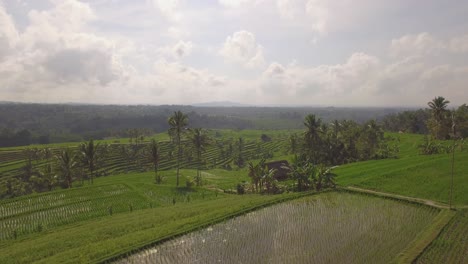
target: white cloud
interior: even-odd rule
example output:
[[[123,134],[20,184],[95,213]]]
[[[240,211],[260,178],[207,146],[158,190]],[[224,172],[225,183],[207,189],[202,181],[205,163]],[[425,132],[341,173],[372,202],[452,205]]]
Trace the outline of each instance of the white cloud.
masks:
[[[11,52],[11,56],[0,65],[0,85],[11,94],[22,94],[27,97],[34,96],[43,100],[49,100],[55,97],[51,94],[57,93],[57,96],[77,96],[76,101],[84,96],[93,94],[92,90],[99,91],[100,87],[106,86],[113,82],[123,78],[125,69],[117,55],[116,45],[113,41],[88,33],[87,23],[94,20],[95,16],[89,5],[76,1],[70,0],[66,1],[53,1],[54,5],[52,9],[41,11],[31,10],[28,15],[31,23],[17,38],[15,50]],[[76,88],[80,91],[72,91]]]
[[[413,35],[406,35],[399,38],[391,40],[391,46],[390,51],[391,55],[398,57],[417,56],[423,56],[438,53],[444,49],[444,44],[438,40],[428,33],[424,32],[419,34]]]
[[[468,24],[458,23],[444,31],[424,32],[438,23],[432,21],[431,2],[421,7],[428,15],[404,16],[395,6],[408,5],[406,1],[336,0],[278,0],[274,2],[262,0],[220,0],[216,2],[147,0],[128,3],[124,1],[60,0],[40,1],[27,0],[25,5],[12,1],[3,1],[0,7],[0,92],[3,100],[98,102],[109,103],[191,103],[195,101],[228,100],[252,103],[318,104],[341,105],[412,105],[420,103],[422,94],[432,97],[443,94],[455,104],[466,102],[465,85],[468,81],[468,35],[463,30]],[[253,32],[261,32],[261,45],[258,37]],[[447,18],[448,14],[441,14],[440,19]],[[394,21],[404,21],[404,27]],[[439,28],[449,27],[442,23]]]
[[[223,46],[219,52],[222,56],[228,60],[236,62],[241,64],[248,68],[257,68],[263,66],[265,61],[263,53],[263,47],[256,42],[255,36],[253,33],[243,30],[241,31],[235,32],[232,36],[228,36]]]
[[[262,79],[262,89],[266,95],[272,93],[279,95],[288,95],[300,100],[300,98],[310,98],[310,96],[343,96],[357,92],[367,92],[374,88],[375,78],[380,67],[380,63],[378,58],[362,53],[356,53],[351,55],[345,63],[334,65],[322,65],[315,67],[306,67],[298,65],[295,63],[285,66],[278,63],[272,63],[263,74]]]
[[[219,0],[219,3],[224,6],[232,8],[237,8],[241,6],[250,2],[252,1],[250,0]]]
[[[449,42],[449,47],[452,52],[467,53],[468,53],[468,34],[467,34],[465,35],[464,35],[452,38]]]
[[[182,58],[190,55],[192,51],[193,47],[193,43],[191,41],[183,42],[185,41],[180,41],[178,42],[172,46],[166,46],[159,49],[160,53],[164,56],[165,56],[176,59],[180,59]]]
[[[450,65],[438,65],[431,67],[429,67],[422,72],[420,76],[422,88],[424,94],[436,94],[442,92],[454,99],[451,101],[457,100],[457,101],[461,98],[466,98],[466,88],[468,81],[468,67],[466,66],[459,67]]]
[[[7,14],[1,3],[0,4],[0,62],[7,56],[10,54],[16,45],[19,39],[19,35],[17,31],[11,16]]]
[[[159,10],[161,14],[167,18],[167,19],[175,21],[179,20],[181,17],[180,10],[181,0],[149,0],[155,8]]]
[[[307,31],[311,31],[323,35],[333,32],[360,30],[367,24],[372,25],[379,15],[384,16],[386,12],[390,12],[396,7],[401,6],[402,1],[390,1],[386,2],[382,1],[364,0],[337,0],[333,1],[325,0],[276,0],[276,6],[280,16],[285,22],[292,23],[292,26],[303,28]]]

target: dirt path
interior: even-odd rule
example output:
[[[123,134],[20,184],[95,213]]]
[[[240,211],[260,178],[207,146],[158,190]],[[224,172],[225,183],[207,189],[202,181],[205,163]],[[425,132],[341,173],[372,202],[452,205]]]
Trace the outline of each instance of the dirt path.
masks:
[[[383,196],[396,198],[410,201],[417,202],[423,204],[442,209],[449,209],[449,205],[430,200],[400,195],[389,193],[377,191],[350,186],[344,188],[357,191],[368,193],[381,195]],[[468,208],[468,206],[454,206],[454,208]]]

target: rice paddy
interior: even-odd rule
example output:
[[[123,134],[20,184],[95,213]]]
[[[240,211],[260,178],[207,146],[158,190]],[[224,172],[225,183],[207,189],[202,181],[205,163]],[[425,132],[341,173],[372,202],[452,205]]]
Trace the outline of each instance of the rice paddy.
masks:
[[[447,226],[442,231],[438,238],[434,240],[418,259],[414,262],[420,264],[453,263],[468,263],[468,210],[464,209],[459,211]]]
[[[119,261],[119,263],[388,263],[395,259],[433,219],[439,211],[437,209],[363,195],[338,192],[316,195],[276,205],[238,217],[217,225],[178,238]]]

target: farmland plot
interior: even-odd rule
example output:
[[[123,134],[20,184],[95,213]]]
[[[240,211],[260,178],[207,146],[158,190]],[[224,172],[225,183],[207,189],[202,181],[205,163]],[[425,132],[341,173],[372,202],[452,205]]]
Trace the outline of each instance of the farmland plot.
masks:
[[[120,261],[124,263],[292,263],[386,263],[390,262],[411,243],[416,236],[432,221],[438,210],[374,197],[345,193],[327,193],[269,207],[181,237],[135,255]]]
[[[417,260],[416,263],[456,263],[468,263],[468,209],[460,210],[450,222],[442,231],[441,233],[429,246]]]
[[[107,185],[49,193],[41,195],[17,199],[0,203],[0,240],[10,239],[15,238],[20,235],[37,232],[57,226],[106,215],[149,207],[147,200],[143,197],[134,192],[127,186],[123,184]]]

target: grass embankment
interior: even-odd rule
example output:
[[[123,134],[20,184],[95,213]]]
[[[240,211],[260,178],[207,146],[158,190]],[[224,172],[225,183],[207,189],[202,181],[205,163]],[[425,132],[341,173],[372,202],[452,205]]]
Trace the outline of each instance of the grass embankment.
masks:
[[[338,175],[337,182],[342,186],[354,186],[374,190],[431,200],[448,204],[451,176],[451,154],[424,155],[420,155],[416,146],[422,142],[422,135],[404,135],[393,134],[400,139],[400,157],[396,159],[374,160],[349,164],[338,167],[333,171]],[[453,204],[460,206],[468,205],[468,150],[461,151],[459,149],[455,154],[454,188],[453,197]]]
[[[440,263],[468,263],[468,208],[463,210],[459,210],[449,223],[445,227],[440,234],[425,250],[417,259],[415,263],[433,264]]]

